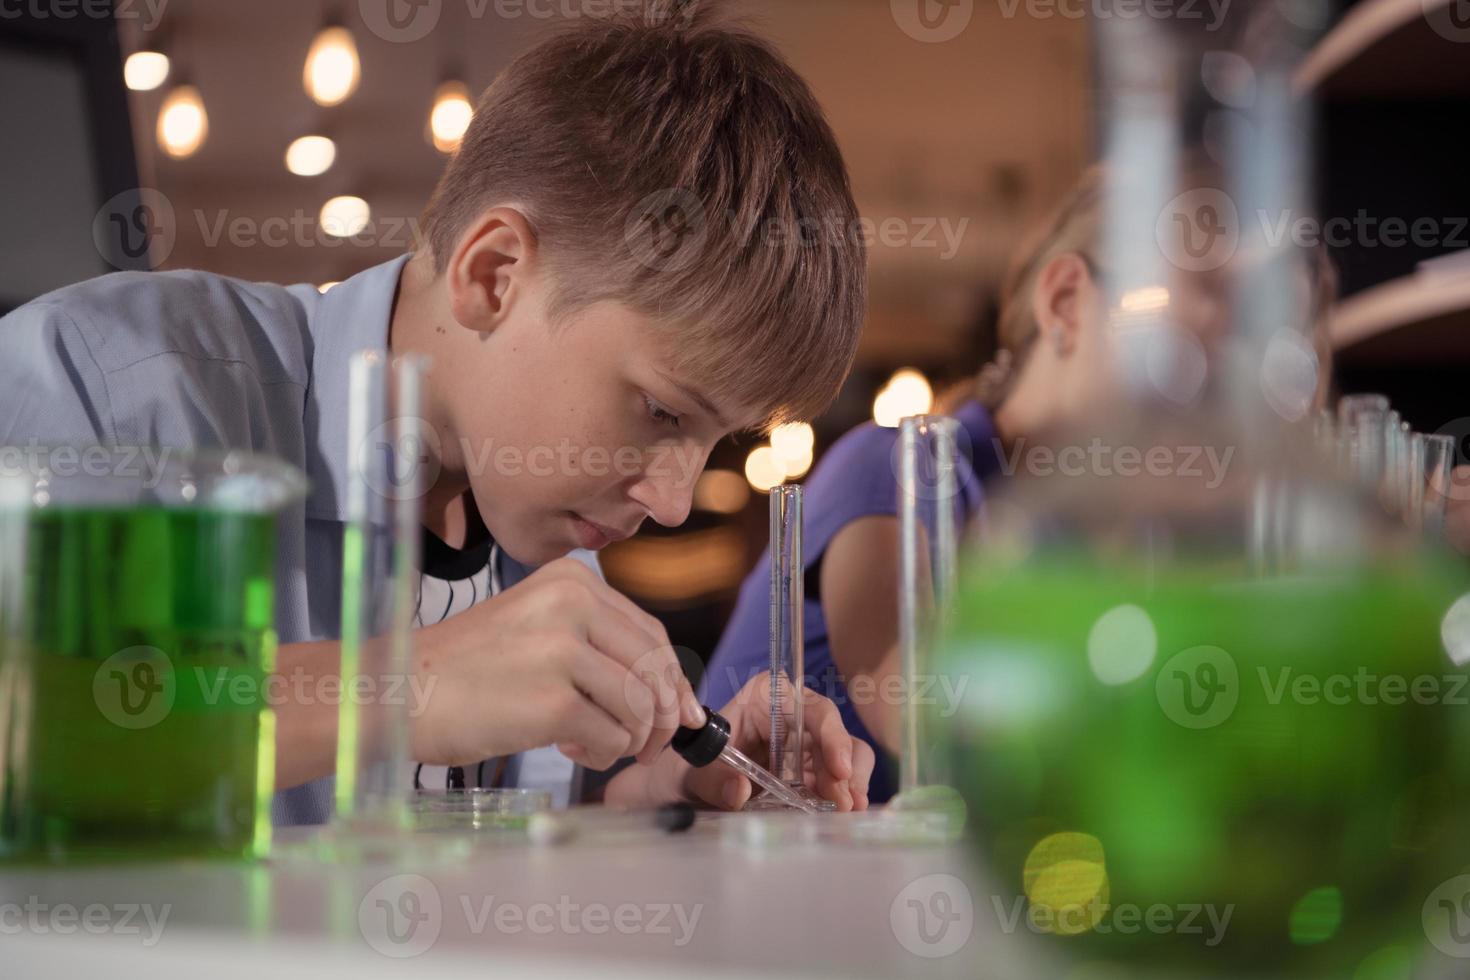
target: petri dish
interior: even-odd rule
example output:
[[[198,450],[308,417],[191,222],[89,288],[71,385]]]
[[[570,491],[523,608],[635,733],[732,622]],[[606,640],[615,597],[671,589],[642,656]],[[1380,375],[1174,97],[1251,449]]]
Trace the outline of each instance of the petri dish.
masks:
[[[429,832],[486,831],[525,832],[531,815],[552,809],[552,796],[550,790],[522,788],[470,788],[462,790],[446,790],[418,791],[412,797],[411,808],[415,829]]]

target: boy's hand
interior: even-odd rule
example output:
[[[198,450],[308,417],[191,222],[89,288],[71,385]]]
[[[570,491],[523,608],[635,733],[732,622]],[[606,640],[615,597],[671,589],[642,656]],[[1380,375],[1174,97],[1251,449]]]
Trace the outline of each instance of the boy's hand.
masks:
[[[679,724],[697,724],[704,716],[661,625],[574,558],[550,562],[523,581],[459,615],[417,632],[417,668],[433,686],[414,722],[413,758],[432,764],[463,764],[554,743],[575,763],[602,770],[624,756],[636,755],[640,762],[652,762],[666,746]]]
[[[875,761],[871,746],[847,733],[835,703],[803,686],[803,768],[805,785],[814,793],[837,804],[838,811],[861,810],[868,807],[867,789]],[[740,810],[752,796],[753,786],[746,777],[717,761],[697,770],[671,752],[659,758],[652,770],[628,769],[618,775],[608,787],[607,801],[646,805],[681,800],[708,803],[729,810]],[[730,743],[765,767],[769,761],[770,675],[766,671],[749,681],[730,703],[718,710],[731,724]]]

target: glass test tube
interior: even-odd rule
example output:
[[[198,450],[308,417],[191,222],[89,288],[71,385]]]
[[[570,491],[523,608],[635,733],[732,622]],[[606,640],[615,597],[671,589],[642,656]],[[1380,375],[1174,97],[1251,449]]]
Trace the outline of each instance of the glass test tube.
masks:
[[[1381,434],[1389,408],[1389,399],[1380,393],[1344,396],[1338,402],[1339,467],[1348,478],[1367,484],[1368,471],[1376,467],[1381,471]]]
[[[1423,466],[1416,476],[1423,485],[1422,510],[1422,526],[1429,535],[1437,537],[1443,530],[1456,450],[1455,437],[1441,434],[1427,434],[1422,437],[1423,447]]]
[[[770,490],[770,543],[771,565],[770,596],[770,771],[789,787],[803,785],[801,751],[803,732],[801,687],[804,682],[803,590],[804,564],[802,549],[802,511],[803,491],[801,485],[782,485]]]
[[[1425,495],[1425,437],[1423,433],[1414,432],[1409,435],[1407,486],[1408,495],[1407,508],[1407,519],[1410,526],[1417,529],[1423,527],[1423,514]]]
[[[900,535],[899,624],[900,667],[905,682],[901,724],[900,791],[948,782],[938,770],[938,748],[924,730],[922,714],[913,696],[928,669],[926,649],[949,613],[954,592],[957,557],[955,505],[958,491],[956,442],[959,421],[941,416],[912,416],[900,421],[899,444],[899,531]]]
[[[1362,487],[1376,494],[1384,476],[1385,466],[1385,433],[1387,422],[1387,412],[1376,409],[1366,409],[1357,414],[1352,430],[1354,443],[1355,475]]]
[[[1335,419],[1332,413],[1326,408],[1322,408],[1317,411],[1314,420],[1314,446],[1325,464],[1334,464],[1337,457],[1337,436]]]
[[[1344,396],[1338,400],[1338,422],[1345,427],[1355,427],[1359,415],[1368,412],[1387,413],[1391,405],[1387,396],[1375,393]]]
[[[1398,502],[1399,514],[1406,523],[1410,523],[1413,518],[1412,510],[1413,504],[1413,468],[1414,462],[1411,426],[1401,419],[1397,435],[1399,466],[1398,478],[1399,482]]]
[[[1384,467],[1382,480],[1380,486],[1380,496],[1391,513],[1398,515],[1402,513],[1402,501],[1404,484],[1404,455],[1401,450],[1401,442],[1400,438],[1402,423],[1400,414],[1397,410],[1389,409],[1384,418]]]
[[[15,785],[26,773],[15,757],[23,750],[25,714],[20,696],[27,686],[20,674],[25,666],[22,650],[29,634],[29,624],[25,621],[27,536],[34,481],[25,478],[20,470],[0,458],[0,852],[16,832],[3,801],[24,797],[25,786]]]
[[[412,706],[405,697],[389,697],[387,693],[408,688],[399,681],[412,673],[412,624],[422,505],[421,383],[426,362],[418,357],[398,357],[391,362],[392,386],[388,384],[389,360],[382,351],[362,351],[352,358],[349,375],[347,525],[344,532],[341,640],[341,674],[344,694],[340,708],[336,785],[337,821],[350,829],[391,832],[411,827],[409,773]]]

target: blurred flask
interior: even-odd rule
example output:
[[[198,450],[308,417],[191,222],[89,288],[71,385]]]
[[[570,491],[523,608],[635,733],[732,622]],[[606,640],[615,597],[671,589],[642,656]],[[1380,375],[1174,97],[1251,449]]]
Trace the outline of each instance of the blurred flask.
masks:
[[[1105,462],[1085,476],[1019,476],[990,501],[983,538],[967,562],[942,658],[963,694],[947,733],[957,785],[969,801],[970,838],[1013,928],[999,940],[1037,976],[1330,978],[1384,976],[1383,965],[1446,956],[1426,912],[1470,865],[1470,840],[1463,831],[1470,790],[1470,713],[1462,706],[1470,652],[1470,600],[1463,576],[1378,505],[1386,405],[1362,439],[1357,466],[1374,468],[1371,487],[1321,464],[1317,448],[1332,424],[1320,414],[1326,367],[1318,358],[1320,254],[1277,232],[1308,216],[1309,118],[1291,75],[1328,14],[1321,3],[1239,0],[1215,19],[1170,14],[1097,19],[1105,152],[1104,236],[1089,264],[1105,299],[1105,360],[1086,417],[1036,437],[1056,448],[1101,445]]]

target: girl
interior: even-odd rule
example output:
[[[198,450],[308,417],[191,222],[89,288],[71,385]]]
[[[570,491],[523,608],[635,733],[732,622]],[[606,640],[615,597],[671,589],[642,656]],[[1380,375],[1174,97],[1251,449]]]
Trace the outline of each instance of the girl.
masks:
[[[896,430],[867,423],[847,433],[825,454],[806,484],[804,549],[807,563],[804,617],[806,685],[836,702],[849,732],[873,746],[879,758],[868,791],[874,804],[888,799],[896,789],[896,750],[902,699],[914,695],[944,698],[942,685],[927,691],[904,692],[897,683],[898,493],[895,461]],[[1095,168],[1086,174],[1020,254],[1006,281],[999,323],[999,353],[972,382],[941,400],[939,410],[959,420],[960,484],[957,512],[962,523],[979,515],[985,498],[983,485],[1001,473],[1006,450],[1080,417],[1097,405],[1107,383],[1107,302],[1100,278],[1106,267],[1095,258],[1100,238],[1104,185],[1101,170]],[[762,559],[744,583],[734,613],[711,660],[701,688],[705,703],[722,703],[768,665],[769,577]],[[1171,291],[1171,312],[1207,339],[1222,310],[1206,277],[1189,277],[1191,281]],[[1331,293],[1331,274],[1320,254],[1310,265],[1312,318],[1320,323]],[[1320,378],[1327,375],[1328,349],[1320,331],[1316,343]],[[1318,384],[1317,404],[1325,397],[1325,385]]]

